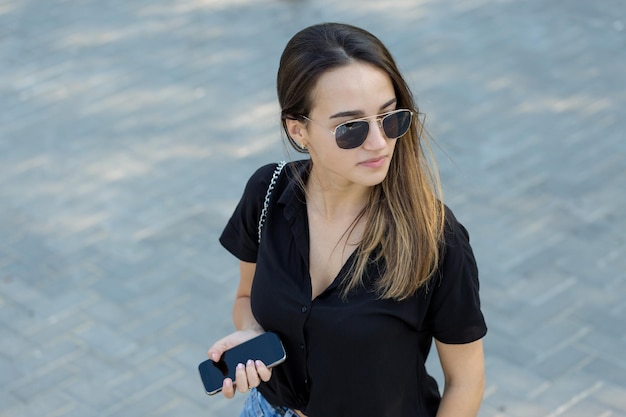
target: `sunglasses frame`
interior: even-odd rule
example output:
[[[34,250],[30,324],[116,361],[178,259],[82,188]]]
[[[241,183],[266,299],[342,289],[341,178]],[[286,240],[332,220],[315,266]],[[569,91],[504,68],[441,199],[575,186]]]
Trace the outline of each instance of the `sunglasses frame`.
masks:
[[[387,139],[394,140],[399,138],[408,132],[410,125],[413,120],[414,112],[408,109],[397,109],[391,111],[375,115],[359,118],[349,120],[341,123],[331,130],[328,131],[334,136],[337,146],[342,149],[353,149],[359,147],[366,141],[369,134],[369,127],[372,123],[368,119],[375,119],[380,130]],[[351,123],[360,122],[360,121],[367,122],[368,126],[368,129],[364,138],[359,144],[349,147],[343,147],[339,145],[336,134],[337,130],[343,126]],[[384,119],[392,115],[399,113],[403,113],[408,112],[411,118],[407,132],[404,132],[403,134],[393,138],[388,137],[383,126]],[[322,127],[326,128],[328,127],[301,114],[301,118],[314,123]]]

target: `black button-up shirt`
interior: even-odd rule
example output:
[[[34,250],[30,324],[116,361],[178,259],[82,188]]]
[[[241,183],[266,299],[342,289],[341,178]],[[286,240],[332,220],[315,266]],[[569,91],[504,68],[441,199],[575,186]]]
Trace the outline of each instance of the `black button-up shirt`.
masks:
[[[387,416],[418,417],[435,416],[440,400],[437,382],[426,373],[425,362],[434,337],[444,343],[468,343],[482,338],[487,331],[480,307],[478,273],[467,232],[448,209],[446,215],[445,250],[440,269],[430,282],[413,296],[403,301],[381,300],[374,291],[374,283],[384,269],[384,261],[369,264],[362,287],[352,291],[346,299],[341,297],[341,284],[349,270],[356,252],[349,258],[332,284],[313,301],[309,273],[309,236],[305,195],[293,176],[296,170],[306,182],[311,165],[310,161],[299,161],[286,165],[272,192],[260,245],[257,238],[258,223],[265,195],[276,164],[266,165],[252,175],[240,200],[219,241],[240,260],[257,264],[251,294],[252,312],[262,328],[279,333],[287,352],[287,361],[275,368],[271,380],[258,388],[270,403],[299,409],[309,417],[333,417],[337,416],[382,417]]]

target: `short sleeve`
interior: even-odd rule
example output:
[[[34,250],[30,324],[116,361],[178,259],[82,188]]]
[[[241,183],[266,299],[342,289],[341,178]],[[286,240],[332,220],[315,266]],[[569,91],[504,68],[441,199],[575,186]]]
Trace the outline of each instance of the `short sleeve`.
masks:
[[[436,339],[443,343],[454,344],[470,343],[481,338],[486,334],[487,328],[480,306],[478,269],[469,239],[469,235],[465,227],[458,222],[450,210],[446,211],[445,248],[439,270],[429,285],[429,289],[432,293],[427,318],[427,323]]]
[[[225,227],[219,239],[220,243],[231,253],[240,260],[247,262],[256,263],[258,247],[258,223],[263,206],[265,195],[273,173],[277,164],[268,164],[258,169],[249,179],[244,190],[243,194],[232,215]]]

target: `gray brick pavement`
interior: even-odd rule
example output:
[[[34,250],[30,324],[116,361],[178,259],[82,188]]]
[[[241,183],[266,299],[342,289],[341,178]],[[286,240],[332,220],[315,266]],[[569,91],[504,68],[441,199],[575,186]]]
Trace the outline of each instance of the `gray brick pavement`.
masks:
[[[230,401],[203,395],[195,368],[212,341],[230,330],[231,301],[237,278],[236,263],[216,242],[249,174],[260,164],[285,158],[278,127],[274,82],[279,54],[290,36],[306,25],[329,20],[352,22],[373,31],[388,44],[412,85],[441,151],[437,151],[448,203],[469,228],[481,267],[483,303],[491,331],[485,341],[488,383],[481,417],[626,416],[626,249],[624,216],[626,180],[626,8],[621,0],[552,2],[484,0],[395,2],[201,1],[56,1],[0,0],[0,416],[234,416],[243,398]],[[440,379],[434,356],[429,363]]]

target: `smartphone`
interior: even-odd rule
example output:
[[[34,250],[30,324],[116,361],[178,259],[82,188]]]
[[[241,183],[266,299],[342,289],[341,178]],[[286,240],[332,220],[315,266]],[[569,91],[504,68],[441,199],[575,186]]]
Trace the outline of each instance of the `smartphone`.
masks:
[[[205,390],[208,395],[213,395],[221,391],[224,379],[229,377],[235,382],[235,376],[236,366],[240,363],[246,364],[249,359],[262,361],[269,368],[275,366],[285,361],[286,355],[284,348],[277,334],[270,332],[266,332],[258,336],[232,348],[224,352],[217,363],[209,359],[199,364],[198,368]]]

